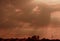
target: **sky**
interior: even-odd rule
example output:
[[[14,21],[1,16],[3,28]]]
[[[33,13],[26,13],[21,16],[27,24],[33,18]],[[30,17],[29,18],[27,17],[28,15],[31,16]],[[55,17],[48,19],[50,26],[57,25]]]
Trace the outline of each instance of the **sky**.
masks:
[[[46,4],[53,5],[60,4],[60,0],[33,0],[38,3],[43,2]]]
[[[0,34],[1,32],[0,37],[5,38],[21,38],[30,36],[35,35],[39,35],[41,39],[42,38],[56,39],[60,39],[60,31],[59,33],[60,29],[60,25],[59,27],[60,23],[59,24],[60,20],[60,0],[28,0],[30,1],[26,0],[0,0]]]

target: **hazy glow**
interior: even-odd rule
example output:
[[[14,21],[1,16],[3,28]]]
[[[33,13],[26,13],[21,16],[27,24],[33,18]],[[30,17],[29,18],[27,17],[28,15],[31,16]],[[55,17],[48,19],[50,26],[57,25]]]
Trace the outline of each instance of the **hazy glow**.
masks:
[[[41,2],[52,5],[55,4],[60,4],[60,0],[33,0],[37,3],[40,3]]]
[[[56,11],[52,13],[51,14],[51,18],[52,20],[55,19],[60,22],[60,11]]]
[[[55,11],[57,12],[53,12],[51,15],[51,17],[57,18],[60,19],[60,11]]]

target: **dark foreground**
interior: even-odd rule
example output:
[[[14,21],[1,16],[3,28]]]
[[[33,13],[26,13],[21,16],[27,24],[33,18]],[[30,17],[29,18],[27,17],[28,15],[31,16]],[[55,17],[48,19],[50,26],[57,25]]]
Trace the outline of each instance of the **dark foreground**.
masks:
[[[0,41],[51,41],[51,40],[43,38],[44,39],[39,39],[39,36],[34,36],[30,37],[21,39],[16,38],[6,39],[0,38]],[[56,41],[54,40],[59,41],[60,41],[59,39],[53,39],[53,41]]]

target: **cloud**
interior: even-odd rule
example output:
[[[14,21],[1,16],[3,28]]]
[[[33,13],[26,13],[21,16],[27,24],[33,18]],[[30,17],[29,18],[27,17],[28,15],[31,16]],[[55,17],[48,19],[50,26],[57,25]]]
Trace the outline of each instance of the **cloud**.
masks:
[[[42,10],[42,16],[41,15],[36,16],[36,14],[39,12],[39,14],[40,14],[40,11],[39,10],[40,8],[38,9],[38,7],[36,7],[34,8],[34,11],[32,5],[30,7],[27,5],[28,7],[26,8],[26,7],[24,9],[21,8],[21,9],[19,8],[20,6],[19,4],[18,5],[14,5],[14,4],[17,4],[13,2],[13,3],[11,3],[11,5],[8,6],[12,6],[13,5],[13,8],[12,7],[7,7],[5,3],[5,7],[3,7],[3,8],[1,7],[2,8],[2,12],[1,13],[3,12],[3,15],[2,16],[3,19],[2,18],[1,27],[5,28],[4,27],[12,28],[18,26],[20,21],[26,22],[25,23],[30,23],[32,26],[44,26],[45,24],[44,22],[45,22],[45,19],[43,18],[45,16],[43,15],[44,14]],[[34,12],[38,12],[35,14],[32,13],[32,9]],[[6,12],[5,10],[7,10]],[[21,13],[23,13],[22,15]],[[6,19],[8,19],[8,21]],[[14,3],[14,4],[13,4]],[[19,7],[18,6],[19,6]],[[45,7],[44,7],[45,8]],[[17,8],[17,9],[16,8]],[[47,12],[47,11],[46,11]],[[21,15],[20,14],[21,14]],[[46,14],[45,14],[46,15]],[[4,18],[3,17],[4,17]],[[34,21],[34,22],[33,22]],[[17,25],[18,24],[18,25]]]

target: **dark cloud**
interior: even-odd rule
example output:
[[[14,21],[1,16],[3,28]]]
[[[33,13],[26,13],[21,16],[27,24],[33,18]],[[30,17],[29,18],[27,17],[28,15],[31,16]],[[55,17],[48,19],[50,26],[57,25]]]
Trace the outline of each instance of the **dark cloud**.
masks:
[[[36,6],[35,4],[33,5],[33,4],[31,4],[29,3],[30,1],[27,1],[28,0],[22,1],[22,0],[1,0],[1,5],[0,5],[1,6],[0,9],[1,11],[0,11],[0,14],[1,14],[0,19],[1,21],[0,21],[1,23],[0,23],[0,27],[3,27],[4,28],[4,27],[13,28],[13,27],[17,27],[18,26],[17,24],[19,24],[20,21],[22,21],[27,23],[31,23],[32,26],[44,26],[44,25],[47,25],[49,23],[50,15],[48,10],[48,8],[46,8],[46,6],[40,5],[40,6],[38,6],[41,11],[40,11],[40,14],[38,16],[36,16],[37,15],[32,13],[32,9]],[[19,13],[16,13],[16,8],[18,8],[21,9],[22,11],[19,11]],[[24,14],[22,14],[20,15],[20,12]],[[19,16],[17,16],[18,14]],[[30,5],[30,6],[29,5]],[[34,5],[35,5],[35,6]],[[15,21],[15,22],[14,22]]]
[[[24,0],[0,0],[0,4],[1,2],[0,7],[0,27],[6,27],[11,28],[19,26],[18,25],[21,21],[25,23],[30,23],[30,26],[38,26],[36,27],[41,26],[47,26],[49,24],[50,20],[50,13],[55,10],[57,9],[51,7],[51,9],[48,5],[41,3],[43,4],[39,4],[38,7],[39,11],[40,9],[39,14],[36,14],[32,13],[32,11],[36,6],[38,4],[31,3],[32,0],[28,0],[30,1],[26,0],[22,1]],[[38,10],[37,11],[38,13]],[[36,11],[35,10],[35,12],[36,12]]]

